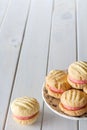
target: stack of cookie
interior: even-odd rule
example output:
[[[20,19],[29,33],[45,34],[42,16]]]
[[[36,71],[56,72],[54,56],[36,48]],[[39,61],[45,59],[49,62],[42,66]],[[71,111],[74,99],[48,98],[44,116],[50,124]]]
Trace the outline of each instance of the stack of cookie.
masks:
[[[69,66],[68,71],[67,73],[67,71],[59,70],[54,70],[50,71],[48,75],[46,77],[46,83],[45,87],[48,93],[48,95],[49,95],[54,98],[59,99],[59,103],[58,104],[61,111],[68,115],[73,116],[81,116],[86,113],[87,113],[87,62],[79,61],[73,63]]]

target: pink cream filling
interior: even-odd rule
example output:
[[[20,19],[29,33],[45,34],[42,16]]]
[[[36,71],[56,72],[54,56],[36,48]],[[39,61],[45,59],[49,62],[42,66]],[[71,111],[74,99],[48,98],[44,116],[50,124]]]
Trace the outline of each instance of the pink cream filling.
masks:
[[[87,80],[76,80],[71,77],[69,77],[69,80],[73,82],[73,83],[82,84],[87,84]]]
[[[65,109],[75,111],[75,110],[79,110],[85,107],[86,105],[79,107],[73,107],[67,106],[62,104]]]
[[[49,86],[49,88],[52,92],[57,93],[61,93],[61,95],[64,91],[53,87]]]
[[[39,112],[35,113],[34,115],[25,117],[13,115],[13,117],[14,117],[20,120],[27,120],[31,119],[37,115],[38,113]]]

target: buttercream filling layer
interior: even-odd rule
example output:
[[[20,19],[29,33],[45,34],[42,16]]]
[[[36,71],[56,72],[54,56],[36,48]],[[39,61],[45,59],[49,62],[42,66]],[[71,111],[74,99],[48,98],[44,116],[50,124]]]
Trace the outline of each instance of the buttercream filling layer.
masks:
[[[35,113],[34,115],[30,116],[23,117],[21,116],[14,115],[12,116],[20,120],[28,120],[34,118],[39,112]]]
[[[68,77],[71,82],[79,84],[87,84],[87,80],[79,80],[73,79],[73,78],[69,76],[70,77]]]
[[[52,92],[57,93],[58,93],[62,94],[64,91],[60,89],[58,89],[48,85],[49,88]]]
[[[68,110],[74,111],[79,110],[86,107],[86,105],[79,107],[75,107],[67,106],[63,104],[62,105],[63,107]]]

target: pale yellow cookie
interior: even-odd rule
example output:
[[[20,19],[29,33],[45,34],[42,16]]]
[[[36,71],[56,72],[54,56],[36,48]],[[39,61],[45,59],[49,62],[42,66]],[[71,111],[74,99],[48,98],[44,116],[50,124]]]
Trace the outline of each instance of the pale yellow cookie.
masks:
[[[48,94],[53,97],[58,98],[60,98],[63,92],[71,88],[71,87],[67,81],[67,72],[62,70],[54,70],[50,71],[48,75],[46,77],[46,89],[48,90]]]
[[[79,89],[83,89],[84,86],[87,86],[87,62],[82,61],[78,61],[73,63],[69,66],[68,71],[68,75],[67,79],[70,85],[74,88]]]
[[[67,114],[71,116],[80,116],[86,113],[87,111],[87,95],[82,91],[74,89],[70,89],[72,90],[69,90],[63,93],[60,100],[59,106],[61,110],[62,111]]]
[[[24,125],[31,124],[35,122],[36,121],[39,114],[39,111],[40,107],[38,102],[35,98],[25,97],[19,97],[21,98],[16,98],[11,104],[11,110],[13,114],[13,119],[17,122]]]

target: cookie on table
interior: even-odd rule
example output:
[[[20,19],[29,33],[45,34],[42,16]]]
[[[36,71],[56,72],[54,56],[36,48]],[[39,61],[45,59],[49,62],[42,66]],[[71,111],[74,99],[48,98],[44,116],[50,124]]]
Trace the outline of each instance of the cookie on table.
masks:
[[[67,81],[67,72],[66,72],[62,70],[53,70],[49,72],[49,73],[46,77],[46,89],[48,90],[48,94],[53,97],[58,98],[60,98],[63,92],[71,88],[71,87]]]
[[[70,85],[74,88],[79,89],[84,89],[82,88],[87,87],[87,62],[83,61],[77,61],[73,63],[69,66],[68,71],[68,75],[67,79]]]
[[[20,98],[16,98],[13,102],[12,100],[11,106],[11,110],[13,114],[13,119],[17,122],[23,125],[26,125],[34,123],[37,119],[39,114],[39,111],[40,107],[38,102],[35,98],[25,97],[18,97]]]
[[[73,89],[69,90],[63,93],[60,100],[59,107],[61,111],[68,115],[73,116],[81,116],[86,113],[87,113],[87,95],[82,91],[76,89]]]

